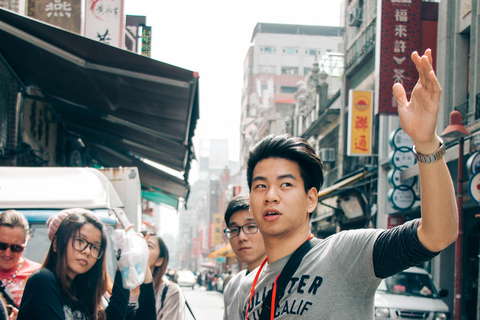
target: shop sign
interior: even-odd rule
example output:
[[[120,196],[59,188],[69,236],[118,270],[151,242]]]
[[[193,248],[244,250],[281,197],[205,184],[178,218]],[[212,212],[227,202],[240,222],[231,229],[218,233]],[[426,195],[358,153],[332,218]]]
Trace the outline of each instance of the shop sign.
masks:
[[[222,229],[223,215],[220,213],[217,213],[213,214],[214,236],[214,240],[213,241],[214,245],[222,243],[222,233],[223,235]]]
[[[378,61],[379,79],[376,90],[377,97],[376,112],[382,114],[398,114],[396,102],[392,92],[392,86],[396,83],[402,84],[406,90],[408,99],[418,79],[416,68],[410,57],[410,53],[420,48],[421,32],[421,0],[383,0],[379,2],[381,15],[377,18],[378,23],[377,34],[379,39],[376,49],[379,57]]]
[[[85,3],[85,29],[84,36],[91,39],[120,48],[124,48],[125,37],[124,8],[124,0],[87,0]]]
[[[348,133],[348,141],[347,156],[370,156],[372,153],[372,138],[373,116],[373,110],[372,103],[373,91],[367,91],[349,90]]]
[[[470,174],[474,174],[480,171],[480,152],[478,151],[477,151],[472,155],[470,156],[467,162],[467,168]]]
[[[411,208],[417,199],[415,192],[412,188],[402,187],[401,189],[399,188],[390,189],[388,194],[388,198],[392,205],[396,210],[407,210]]]
[[[415,164],[416,160],[412,150],[408,148],[403,147],[394,151],[393,151],[389,154],[389,158],[390,162],[395,168],[399,170],[403,170]]]
[[[480,172],[477,172],[470,178],[468,188],[470,197],[476,204],[480,204]]]
[[[80,34],[81,27],[82,5],[82,1],[78,0],[37,0],[29,4],[29,16],[72,32]]]
[[[394,187],[398,187],[403,186],[412,187],[415,185],[416,181],[416,177],[412,177],[408,179],[402,181],[401,178],[401,174],[402,170],[398,169],[392,169],[388,174],[388,180]]]
[[[390,144],[394,150],[399,149],[403,147],[408,148],[412,151],[413,146],[413,142],[411,138],[400,128],[396,130],[391,132],[389,139]]]

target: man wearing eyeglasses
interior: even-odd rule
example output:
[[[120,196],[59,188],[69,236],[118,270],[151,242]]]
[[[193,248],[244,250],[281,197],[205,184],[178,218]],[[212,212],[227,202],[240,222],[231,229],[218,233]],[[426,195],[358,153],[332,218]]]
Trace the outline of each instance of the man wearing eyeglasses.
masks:
[[[227,237],[235,254],[240,261],[247,264],[247,268],[236,275],[229,281],[224,291],[224,320],[238,319],[238,307],[237,290],[242,279],[251,271],[258,267],[266,257],[262,234],[258,232],[258,228],[249,209],[249,199],[248,195],[240,195],[233,198],[228,205],[224,217],[227,227],[224,232]]]

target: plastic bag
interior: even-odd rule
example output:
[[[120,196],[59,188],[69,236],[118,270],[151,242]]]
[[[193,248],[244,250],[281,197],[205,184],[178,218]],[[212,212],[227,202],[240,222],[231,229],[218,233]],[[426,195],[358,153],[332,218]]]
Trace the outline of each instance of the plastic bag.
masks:
[[[118,229],[113,231],[112,236],[113,244],[117,257],[120,272],[121,270],[123,287],[127,289],[131,290],[143,283],[148,265],[149,250],[146,241],[132,231],[127,232]]]

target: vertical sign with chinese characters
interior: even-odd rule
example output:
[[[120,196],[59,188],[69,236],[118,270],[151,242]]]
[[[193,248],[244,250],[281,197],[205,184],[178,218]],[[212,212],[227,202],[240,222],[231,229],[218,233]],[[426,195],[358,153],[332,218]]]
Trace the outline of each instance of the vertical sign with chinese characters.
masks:
[[[348,143],[347,156],[367,156],[372,154],[372,132],[373,122],[372,91],[364,91],[350,90],[349,95],[348,131]]]
[[[124,40],[125,35],[124,30],[124,0],[86,0],[85,17],[85,37],[117,47],[124,48]]]
[[[29,11],[28,15],[32,17],[75,33],[80,34],[82,9],[81,11],[81,0],[36,0],[29,5]]]
[[[221,213],[217,213],[213,215],[214,223],[213,221],[214,227],[214,240],[213,238],[214,245],[222,243],[222,226],[223,216]]]
[[[144,26],[142,32],[142,40],[141,55],[148,57],[151,57],[151,27],[149,26]]]
[[[377,90],[378,98],[376,106],[377,113],[386,114],[398,114],[396,102],[392,92],[392,86],[396,83],[401,83],[406,89],[408,100],[419,76],[414,65],[410,58],[410,54],[414,51],[420,49],[421,33],[421,0],[381,0],[380,29],[380,43],[376,46],[379,51],[379,78]]]
[[[198,257],[199,249],[199,239],[197,238],[193,238],[192,241],[192,252],[191,250],[192,258],[196,258]]]

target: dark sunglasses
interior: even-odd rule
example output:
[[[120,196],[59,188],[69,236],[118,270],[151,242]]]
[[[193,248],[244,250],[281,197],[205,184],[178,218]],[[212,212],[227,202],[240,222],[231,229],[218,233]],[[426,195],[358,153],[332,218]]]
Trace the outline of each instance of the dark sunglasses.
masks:
[[[20,244],[22,245],[16,244],[10,244],[2,242],[0,242],[0,251],[1,251],[7,250],[8,246],[12,252],[21,252],[25,249],[26,245],[27,244]]]

